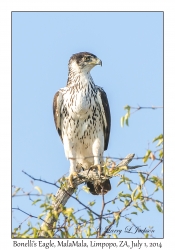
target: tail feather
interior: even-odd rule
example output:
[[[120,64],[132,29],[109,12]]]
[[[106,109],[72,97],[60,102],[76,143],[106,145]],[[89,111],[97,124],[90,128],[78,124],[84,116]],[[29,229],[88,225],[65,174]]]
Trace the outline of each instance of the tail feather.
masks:
[[[111,185],[109,180],[107,180],[102,183],[98,182],[100,181],[96,182],[93,183],[89,182],[86,183],[88,188],[89,188],[90,193],[94,195],[100,195],[105,194],[109,191],[111,190]]]

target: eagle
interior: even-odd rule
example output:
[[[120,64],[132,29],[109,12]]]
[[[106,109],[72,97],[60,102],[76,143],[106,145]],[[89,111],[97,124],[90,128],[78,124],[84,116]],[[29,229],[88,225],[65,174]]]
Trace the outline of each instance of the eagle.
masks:
[[[75,175],[82,170],[89,170],[94,167],[98,167],[98,173],[100,173],[103,162],[103,153],[108,147],[110,133],[111,121],[110,109],[106,93],[103,89],[95,84],[90,73],[92,68],[97,65],[102,65],[102,61],[94,54],[87,52],[82,52],[71,55],[68,65],[68,78],[66,87],[62,88],[54,94],[53,105],[53,112],[55,125],[62,142],[63,142],[65,154],[66,158],[70,160],[70,171],[69,178],[70,184],[73,188],[72,178]],[[96,195],[105,194],[112,188],[109,179],[104,182],[99,180],[94,182],[86,182],[87,186],[91,194]]]

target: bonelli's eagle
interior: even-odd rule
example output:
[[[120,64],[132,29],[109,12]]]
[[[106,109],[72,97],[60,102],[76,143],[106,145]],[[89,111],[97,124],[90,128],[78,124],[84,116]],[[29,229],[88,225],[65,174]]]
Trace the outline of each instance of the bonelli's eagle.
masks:
[[[73,175],[80,171],[82,169],[88,169],[93,165],[99,168],[103,163],[103,152],[107,149],[109,140],[111,120],[109,104],[105,91],[100,87],[95,84],[91,76],[90,72],[93,67],[97,65],[102,65],[102,61],[93,54],[88,52],[81,52],[76,54],[75,54],[70,58],[68,66],[69,68],[67,86],[61,89],[55,94],[53,102],[53,109],[55,125],[59,135],[63,143],[66,157],[70,160],[70,173],[69,177],[70,183],[73,187],[72,180]],[[111,189],[110,181],[106,180],[104,183],[96,181],[95,183],[87,182],[90,192],[95,195],[106,193]]]

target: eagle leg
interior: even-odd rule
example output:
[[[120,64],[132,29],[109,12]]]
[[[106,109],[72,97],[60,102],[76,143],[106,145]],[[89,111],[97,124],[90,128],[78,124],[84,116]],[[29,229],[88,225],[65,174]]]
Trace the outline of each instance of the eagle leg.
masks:
[[[101,172],[102,168],[101,168],[100,164],[96,164],[98,165],[93,165],[89,168],[88,172],[89,174],[89,171],[94,169],[98,169],[98,173],[99,177],[101,176]]]
[[[65,178],[68,179],[68,180],[70,187],[74,188],[73,181],[73,177],[75,176],[76,178],[78,174],[76,173],[78,172],[73,172],[67,177]]]

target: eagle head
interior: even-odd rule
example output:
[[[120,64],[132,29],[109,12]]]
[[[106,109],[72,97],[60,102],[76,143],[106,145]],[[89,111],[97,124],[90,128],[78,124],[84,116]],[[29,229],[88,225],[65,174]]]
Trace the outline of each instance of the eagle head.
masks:
[[[97,65],[101,65],[102,67],[102,61],[93,54],[88,52],[81,52],[79,53],[73,54],[69,61],[69,68],[74,71],[83,72],[89,72],[93,67]]]

